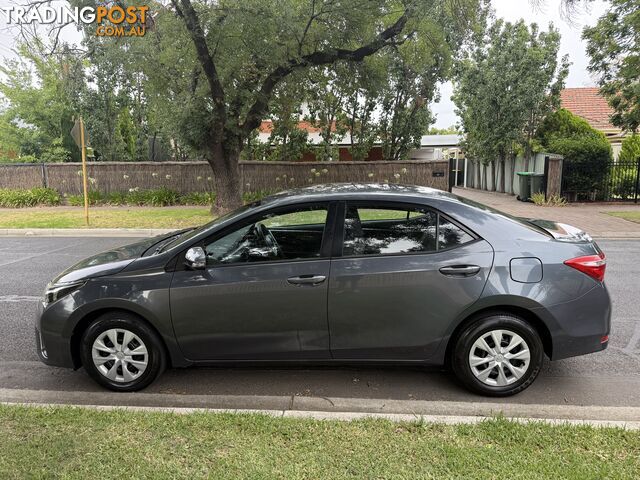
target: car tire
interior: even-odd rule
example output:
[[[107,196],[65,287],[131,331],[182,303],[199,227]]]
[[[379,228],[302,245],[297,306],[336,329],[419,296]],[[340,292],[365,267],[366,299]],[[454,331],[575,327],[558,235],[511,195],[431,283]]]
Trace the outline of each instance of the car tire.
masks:
[[[164,346],[158,334],[139,317],[130,313],[113,311],[103,314],[91,323],[81,336],[80,353],[82,364],[89,375],[99,384],[113,391],[128,392],[144,389],[162,374],[166,367],[166,355]]]
[[[522,318],[506,313],[493,313],[479,318],[469,324],[456,339],[452,353],[451,364],[453,371],[460,382],[469,390],[486,396],[499,397],[514,395],[524,390],[533,383],[540,371],[543,360],[543,346],[540,337],[535,329]],[[498,341],[499,347],[495,348]]]

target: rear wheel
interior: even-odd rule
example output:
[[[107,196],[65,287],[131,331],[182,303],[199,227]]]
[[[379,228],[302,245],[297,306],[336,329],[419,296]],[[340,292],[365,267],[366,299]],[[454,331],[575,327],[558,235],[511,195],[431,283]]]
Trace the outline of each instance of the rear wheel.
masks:
[[[81,339],[81,354],[83,366],[89,375],[100,384],[114,391],[136,391],[144,388],[154,381],[164,370],[166,365],[166,358],[162,342],[156,333],[136,316],[125,312],[109,312],[96,319],[86,330]]]
[[[462,331],[456,342],[453,352],[452,365],[455,374],[465,387],[480,394],[499,397],[513,395],[522,391],[532,384],[539,373],[543,359],[543,347],[539,336],[533,327],[519,317],[504,313],[498,313],[483,317],[472,323]]]

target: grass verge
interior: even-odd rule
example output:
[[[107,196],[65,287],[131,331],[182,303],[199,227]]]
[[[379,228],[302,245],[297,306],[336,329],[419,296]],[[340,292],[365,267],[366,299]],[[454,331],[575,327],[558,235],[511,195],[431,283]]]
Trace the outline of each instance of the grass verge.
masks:
[[[155,412],[101,411],[68,407],[40,408],[0,406],[0,478],[214,478],[218,479],[253,478],[515,478],[574,478],[578,479],[635,478],[640,470],[640,433],[618,429],[551,425],[540,423],[520,424],[501,419],[489,420],[476,425],[447,425],[391,422],[376,420],[347,422],[284,418],[245,414],[241,415],[200,413],[183,415]]]
[[[132,209],[120,208],[108,209],[90,209],[90,228],[172,228],[176,229],[204,224],[212,219],[208,208],[138,208]],[[58,210],[54,208],[44,210],[40,209],[1,211],[0,216],[0,228],[85,228],[84,212],[82,208]]]
[[[622,211],[620,212],[607,212],[607,214],[630,221],[638,223],[640,223],[640,211]]]

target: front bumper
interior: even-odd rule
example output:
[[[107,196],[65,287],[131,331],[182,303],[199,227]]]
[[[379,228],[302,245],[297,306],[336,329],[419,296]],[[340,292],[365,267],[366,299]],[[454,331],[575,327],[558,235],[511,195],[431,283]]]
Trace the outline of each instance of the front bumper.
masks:
[[[50,323],[48,318],[52,316],[51,309],[47,309],[42,302],[39,302],[36,317],[35,326],[36,348],[39,359],[45,364],[53,366],[69,368],[74,368],[71,346],[71,338],[65,338],[62,334],[43,327],[45,325],[56,324],[53,318]]]

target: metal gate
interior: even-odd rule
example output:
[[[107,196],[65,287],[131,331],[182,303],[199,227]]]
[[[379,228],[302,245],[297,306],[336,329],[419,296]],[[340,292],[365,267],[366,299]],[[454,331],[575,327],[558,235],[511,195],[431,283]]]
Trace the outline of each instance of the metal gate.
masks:
[[[602,187],[602,192],[604,201],[633,201],[637,204],[640,193],[640,158],[635,161],[612,161],[609,166],[609,170]]]
[[[570,201],[600,201],[611,202],[622,201],[638,203],[640,196],[640,157],[639,159],[630,161],[620,161],[614,160],[608,163],[607,173],[604,177],[600,184],[590,191],[580,191],[576,192],[568,191],[566,183],[567,175],[567,169],[572,167],[570,160],[564,162],[562,189],[562,195]],[[583,175],[588,175],[588,172],[584,172]]]

